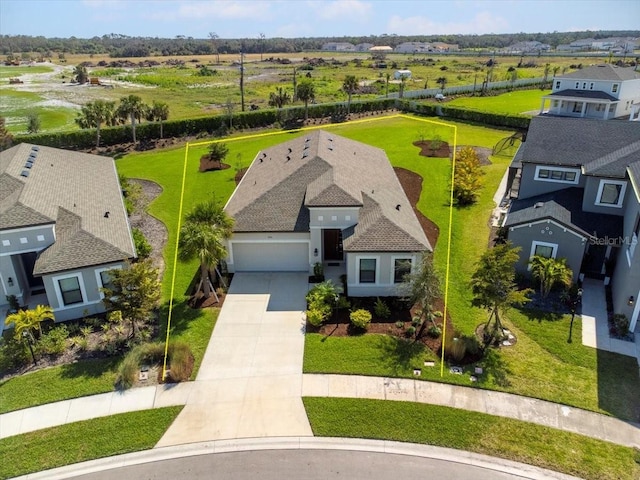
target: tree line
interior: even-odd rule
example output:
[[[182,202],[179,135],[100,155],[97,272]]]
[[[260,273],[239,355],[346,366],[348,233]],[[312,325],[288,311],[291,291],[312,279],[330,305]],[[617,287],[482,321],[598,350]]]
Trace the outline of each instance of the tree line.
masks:
[[[519,33],[505,34],[461,35],[387,35],[299,38],[267,38],[261,33],[252,38],[222,39],[212,31],[207,39],[200,39],[189,36],[180,35],[174,38],[138,37],[116,34],[111,34],[89,38],[47,38],[43,36],[13,35],[0,35],[0,54],[6,55],[31,52],[47,57],[62,53],[73,54],[106,54],[114,58],[131,57],[192,55],[248,53],[259,54],[287,53],[320,50],[323,44],[330,42],[369,43],[394,47],[405,42],[441,42],[458,45],[461,49],[484,48],[503,48],[520,41],[538,41],[555,47],[560,44],[567,44],[577,40],[588,38],[627,37],[640,37],[640,31],[586,31],[576,32]]]

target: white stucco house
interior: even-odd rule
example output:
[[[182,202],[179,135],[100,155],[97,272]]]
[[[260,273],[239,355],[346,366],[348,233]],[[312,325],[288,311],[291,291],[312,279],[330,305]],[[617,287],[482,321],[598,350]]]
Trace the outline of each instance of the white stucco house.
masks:
[[[554,77],[551,95],[547,95],[542,98],[540,113],[547,113],[551,115],[602,119],[606,120],[629,116],[629,120],[638,120],[640,115],[640,73],[629,67],[619,67],[609,64],[600,64],[581,69],[571,73]]]
[[[228,242],[227,268],[231,272],[264,271],[290,271],[311,272],[315,263],[339,268],[346,274],[349,296],[397,296],[397,285],[418,263],[423,253],[432,249],[389,161],[383,150],[324,131],[315,131],[259,152],[226,205],[224,210],[235,219],[234,234]]]
[[[108,270],[122,267],[136,255],[114,160],[106,157],[28,144],[20,144],[0,153],[0,310],[4,315],[8,306],[7,295],[16,295],[21,305],[35,306],[42,303],[52,307],[56,321],[68,320],[104,311],[100,289],[109,281]]]

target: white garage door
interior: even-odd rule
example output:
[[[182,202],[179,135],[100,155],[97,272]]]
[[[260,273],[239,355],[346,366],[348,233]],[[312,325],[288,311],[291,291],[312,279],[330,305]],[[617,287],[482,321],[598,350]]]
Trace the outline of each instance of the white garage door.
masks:
[[[232,248],[233,252],[234,268],[236,272],[247,271],[309,271],[309,248],[308,243],[240,243],[232,242]]]

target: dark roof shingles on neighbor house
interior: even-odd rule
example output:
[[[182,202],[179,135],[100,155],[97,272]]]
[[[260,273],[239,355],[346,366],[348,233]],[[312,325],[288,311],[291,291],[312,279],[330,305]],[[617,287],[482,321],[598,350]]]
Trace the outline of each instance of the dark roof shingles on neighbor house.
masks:
[[[599,120],[579,118],[553,117],[539,116],[532,119],[530,124],[526,142],[523,143],[517,156],[521,163],[528,163],[567,166],[584,166],[584,172],[592,175],[625,178],[627,166],[640,160],[640,122],[635,122],[612,120]]]
[[[309,230],[309,207],[361,207],[358,225],[344,232],[344,251],[416,251],[431,250],[429,243],[383,150],[322,131],[315,131],[259,152],[226,206],[227,213],[235,217],[235,232],[300,232]]]
[[[633,67],[620,67],[609,64],[599,64],[588,67],[566,74],[556,76],[557,79],[566,79],[601,81],[622,81],[640,79],[640,73],[635,71]]]
[[[606,100],[613,102],[619,101],[618,99],[611,95],[604,92],[598,91],[581,90],[571,89],[567,89],[560,91],[554,92],[545,97],[546,98],[560,97],[579,98]]]
[[[603,238],[607,236],[611,238],[616,238],[622,233],[623,217],[615,215],[605,215],[597,213],[586,212],[582,210],[583,192],[582,188],[573,187],[566,189],[523,199],[516,200],[512,203],[505,226],[511,227],[547,219],[554,220],[566,227],[581,234],[587,238]]]
[[[121,190],[113,160],[105,157],[41,146],[36,153],[35,159],[27,177],[21,175],[29,155],[34,152],[31,144],[21,144],[0,153],[0,183],[3,187],[0,200],[0,230],[55,223],[56,242],[42,252],[36,262],[34,273],[39,275],[117,261],[135,257],[135,251],[121,194]]]

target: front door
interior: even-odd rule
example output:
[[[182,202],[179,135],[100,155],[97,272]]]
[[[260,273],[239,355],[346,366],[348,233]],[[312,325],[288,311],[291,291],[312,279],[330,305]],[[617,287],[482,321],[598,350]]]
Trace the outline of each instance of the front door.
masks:
[[[342,231],[339,229],[325,229],[323,232],[323,245],[324,261],[343,261]]]
[[[37,252],[28,252],[20,255],[25,273],[28,283],[31,292],[42,290],[44,286],[42,277],[34,277],[33,272],[34,268],[37,257]]]

